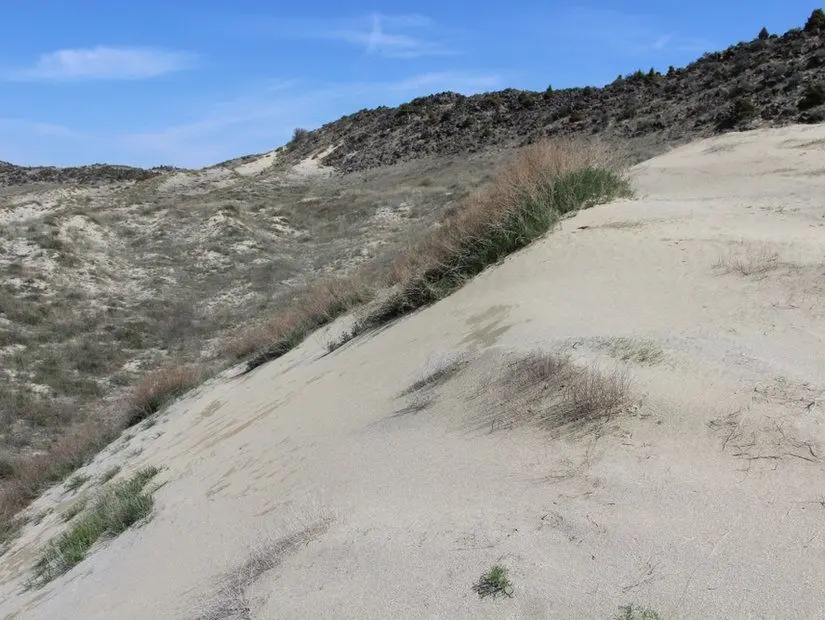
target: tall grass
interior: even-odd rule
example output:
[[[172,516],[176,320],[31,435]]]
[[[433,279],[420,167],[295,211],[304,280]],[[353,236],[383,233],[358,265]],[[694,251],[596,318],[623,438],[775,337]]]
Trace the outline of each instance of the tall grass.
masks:
[[[360,329],[369,329],[436,301],[451,293],[488,266],[531,243],[551,230],[564,215],[630,193],[630,186],[609,154],[595,146],[554,143],[545,143],[528,148],[515,164],[498,177],[490,189],[469,198],[454,216],[400,256],[393,267],[393,278],[399,290],[365,318]]]

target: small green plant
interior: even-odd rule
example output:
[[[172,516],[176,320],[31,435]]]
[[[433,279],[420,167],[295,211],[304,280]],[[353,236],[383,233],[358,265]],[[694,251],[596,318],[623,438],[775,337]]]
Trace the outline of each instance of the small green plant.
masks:
[[[113,466],[105,471],[101,476],[100,481],[103,485],[104,484],[112,479],[120,472],[121,468],[120,466]]]
[[[153,500],[151,494],[144,491],[145,486],[160,470],[155,467],[149,467],[139,471],[130,479],[115,485],[101,494],[91,508],[82,514],[78,520],[65,532],[47,546],[33,568],[33,574],[27,585],[31,588],[38,588],[65,573],[83,560],[91,547],[103,536],[114,537],[150,515],[153,507]]]
[[[480,577],[478,582],[473,586],[473,590],[482,598],[490,596],[494,598],[503,595],[509,597],[513,597],[514,588],[508,577],[508,569],[500,565],[495,565]]]
[[[652,609],[638,606],[632,603],[628,605],[619,607],[619,614],[616,616],[616,620],[664,620],[662,616],[656,611]]]
[[[804,28],[806,32],[813,33],[825,31],[825,10],[818,8],[813,11]]]
[[[90,477],[82,474],[77,474],[71,478],[66,481],[65,486],[66,490],[72,492],[77,492],[86,482],[90,480]]]
[[[763,27],[760,31],[758,35],[758,39],[761,40],[766,40],[770,38],[770,34],[767,28]]]

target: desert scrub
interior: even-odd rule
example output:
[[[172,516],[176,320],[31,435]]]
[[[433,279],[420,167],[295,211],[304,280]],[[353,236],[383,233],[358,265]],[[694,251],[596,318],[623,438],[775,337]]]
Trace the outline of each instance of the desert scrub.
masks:
[[[473,586],[473,590],[482,598],[490,596],[494,598],[502,595],[509,597],[513,597],[513,586],[508,577],[508,569],[500,565],[495,565],[480,577],[478,582]]]
[[[146,484],[161,471],[155,467],[149,467],[139,471],[128,480],[115,485],[101,494],[90,509],[80,515],[70,528],[47,546],[33,568],[33,574],[28,583],[29,587],[38,588],[67,572],[85,558],[90,548],[102,537],[114,537],[150,515],[153,507],[153,500],[150,492],[145,491]]]

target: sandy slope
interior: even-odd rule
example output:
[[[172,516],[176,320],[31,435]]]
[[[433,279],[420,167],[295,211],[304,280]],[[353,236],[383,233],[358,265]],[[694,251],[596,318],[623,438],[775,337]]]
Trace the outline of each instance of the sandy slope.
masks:
[[[619,605],[634,601],[655,607],[666,618],[819,618],[825,605],[825,126],[735,134],[683,147],[635,169],[638,198],[589,210],[564,222],[561,230],[485,273],[445,302],[325,356],[323,332],[287,356],[243,377],[219,379],[172,407],[159,424],[112,448],[88,469],[97,474],[117,462],[164,465],[153,521],[106,544],[73,571],[38,593],[18,593],[35,550],[60,529],[59,515],[72,499],[57,488],[34,508],[56,507],[1,560],[0,614],[24,618],[191,618],[219,610],[215,598],[222,576],[243,564],[254,551],[269,553],[269,567],[246,592],[250,618],[399,617],[481,618],[485,617],[612,618]],[[657,344],[666,355],[657,365],[628,364],[638,405],[616,421],[586,436],[555,439],[532,427],[503,428],[488,423],[496,405],[495,379],[513,351],[566,348],[578,358],[613,365],[595,339],[624,336]],[[419,413],[398,414],[411,400],[398,394],[444,357],[465,352],[473,361],[457,377],[433,391],[433,404]],[[508,565],[516,589],[513,599],[480,600],[470,587],[494,562]],[[716,265],[732,258],[769,265],[766,273],[746,275]]]

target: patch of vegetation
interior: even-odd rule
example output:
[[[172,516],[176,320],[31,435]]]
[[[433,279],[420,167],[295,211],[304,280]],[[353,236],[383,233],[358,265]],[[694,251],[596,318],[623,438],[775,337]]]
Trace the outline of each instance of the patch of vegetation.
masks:
[[[0,458],[0,480],[11,478],[16,472],[16,466],[14,462],[5,458]]]
[[[448,221],[406,257],[407,264],[402,269],[411,275],[402,279],[398,292],[367,316],[357,331],[366,331],[435,302],[460,288],[466,281],[510,254],[525,247],[551,230],[563,216],[630,193],[629,183],[609,165],[600,166],[590,153],[569,153],[559,148],[549,145],[534,148],[522,161],[502,176],[490,191]]]
[[[818,82],[807,85],[802,97],[798,103],[798,108],[803,111],[813,108],[820,105],[825,104],[825,82]]]
[[[473,590],[478,594],[480,598],[504,596],[512,597],[514,592],[514,587],[508,577],[508,569],[500,565],[495,565],[480,577],[478,582],[473,586]]]
[[[100,480],[101,484],[105,484],[115,477],[121,470],[121,466],[113,466],[105,471],[101,476]]]
[[[754,119],[758,115],[758,110],[750,98],[743,96],[739,96],[734,99],[730,106],[727,118],[722,122],[723,128],[732,127],[740,125]]]
[[[77,501],[64,512],[62,516],[63,521],[67,522],[71,520],[76,516],[85,510],[88,504],[88,499],[82,498]]]
[[[770,34],[766,27],[763,27],[760,31],[758,35],[758,39],[761,40],[766,40],[770,38]]]
[[[611,356],[626,362],[632,362],[645,365],[654,365],[660,362],[664,359],[664,352],[657,344],[647,340],[622,337],[615,338],[606,338],[597,340],[596,345],[608,352]]]
[[[725,273],[738,273],[744,276],[761,276],[779,268],[782,264],[778,253],[768,244],[760,244],[751,246],[745,246],[741,248],[733,248],[715,262],[713,267]]]
[[[19,534],[24,523],[19,519],[4,520],[0,521],[0,557],[7,551],[10,544]]]
[[[493,408],[491,424],[504,424],[510,428],[514,425],[533,424],[552,432],[579,432],[624,411],[630,403],[630,381],[626,373],[620,368],[604,371],[595,366],[580,366],[575,364],[566,356],[545,352],[537,352],[518,357],[511,361],[499,380],[499,390],[495,397],[501,401],[500,405]]]
[[[374,292],[359,279],[345,278],[323,280],[316,284],[294,302],[291,307],[268,321],[245,332],[231,342],[228,352],[236,357],[243,357],[251,352],[255,353],[247,363],[247,371],[251,370],[285,354],[300,344],[312,332],[336,319],[355,307],[370,300]]]
[[[90,480],[90,476],[78,474],[66,481],[65,486],[66,490],[75,493],[87,482]]]
[[[143,378],[138,384],[131,398],[126,424],[131,427],[154,414],[170,402],[200,384],[203,378],[203,371],[200,367],[194,366],[176,365],[151,373]]]
[[[632,603],[628,605],[619,607],[619,613],[616,617],[616,620],[664,620],[660,614],[654,610],[649,608],[641,607]]]
[[[153,507],[153,497],[143,489],[160,470],[154,466],[139,470],[131,479],[120,483],[103,492],[90,509],[82,515],[69,529],[48,545],[34,566],[32,577],[28,583],[28,587],[39,588],[68,571],[83,560],[92,546],[102,537],[114,537],[150,515]]]
[[[813,11],[805,25],[804,30],[809,33],[813,33],[825,31],[825,10],[818,8]]]

